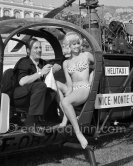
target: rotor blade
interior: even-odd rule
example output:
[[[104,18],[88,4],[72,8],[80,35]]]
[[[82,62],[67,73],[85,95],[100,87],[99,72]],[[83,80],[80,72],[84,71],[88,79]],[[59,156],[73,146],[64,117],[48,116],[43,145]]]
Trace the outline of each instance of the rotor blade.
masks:
[[[53,18],[55,16],[65,8],[71,5],[75,0],[67,0],[63,5],[50,11],[50,12],[43,17],[47,18]]]
[[[44,16],[44,18],[53,18],[55,16],[65,8],[62,6],[54,9]]]
[[[16,52],[20,49],[22,48],[23,44],[21,43],[17,43],[13,49],[12,48],[11,52]],[[25,43],[32,37],[29,35],[24,36],[21,40],[22,41]]]

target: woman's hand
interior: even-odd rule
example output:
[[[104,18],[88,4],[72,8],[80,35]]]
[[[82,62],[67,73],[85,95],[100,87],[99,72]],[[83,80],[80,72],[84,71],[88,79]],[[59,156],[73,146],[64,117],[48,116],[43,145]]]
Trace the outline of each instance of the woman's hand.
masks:
[[[50,71],[52,66],[51,64],[48,64],[44,66],[41,71],[41,75],[43,76],[47,75]]]

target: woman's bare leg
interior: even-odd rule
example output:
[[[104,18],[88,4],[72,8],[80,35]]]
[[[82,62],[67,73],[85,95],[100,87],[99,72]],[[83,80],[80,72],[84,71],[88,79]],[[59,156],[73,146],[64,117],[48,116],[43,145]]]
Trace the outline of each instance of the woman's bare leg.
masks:
[[[88,142],[80,130],[76,116],[75,111],[73,107],[73,105],[79,105],[83,103],[84,103],[87,98],[89,93],[89,88],[88,91],[84,88],[85,89],[81,89],[76,92],[76,91],[71,93],[69,96],[65,97],[62,101],[62,106],[64,111],[67,116],[67,117],[70,121],[73,127],[78,140],[79,140],[80,143],[83,149],[85,149],[88,144]],[[80,97],[83,96],[82,98]]]
[[[67,90],[67,86],[64,84],[58,81],[55,83],[57,83],[58,91],[58,102],[60,106],[60,107],[62,110],[64,114],[63,117],[62,121],[59,125],[59,127],[63,127],[67,125],[68,120],[63,110],[62,103],[63,98],[64,100],[64,95],[63,95],[64,92],[65,94]],[[63,91],[63,93],[61,92]]]
[[[88,144],[87,140],[86,139],[83,135],[81,131],[80,130],[77,120],[75,112],[72,105],[69,103],[64,99],[62,104],[63,108],[63,109],[65,112],[65,113],[70,121],[73,127],[78,140],[79,140],[80,143],[83,149],[85,149]]]
[[[64,114],[63,117],[62,121],[59,125],[59,127],[63,127],[67,125],[68,120],[63,110],[62,103],[62,99],[63,101],[64,97],[61,91],[59,90],[60,101],[59,102],[60,107]]]

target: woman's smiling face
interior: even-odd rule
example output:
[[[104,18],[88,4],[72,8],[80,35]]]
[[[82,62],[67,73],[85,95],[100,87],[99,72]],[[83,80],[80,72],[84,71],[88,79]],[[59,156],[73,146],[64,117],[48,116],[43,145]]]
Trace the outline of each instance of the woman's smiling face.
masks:
[[[81,49],[81,44],[79,40],[75,40],[71,42],[70,47],[72,53],[79,53]]]

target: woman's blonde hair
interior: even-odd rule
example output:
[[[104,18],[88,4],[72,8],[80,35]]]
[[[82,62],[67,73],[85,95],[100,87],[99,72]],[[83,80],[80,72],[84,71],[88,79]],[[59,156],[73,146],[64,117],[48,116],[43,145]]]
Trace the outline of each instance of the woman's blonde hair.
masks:
[[[82,46],[82,39],[81,38],[77,33],[73,32],[68,32],[65,36],[64,40],[63,41],[63,52],[66,54],[70,54],[71,53],[70,46],[70,45],[76,41],[79,41],[81,46]]]

